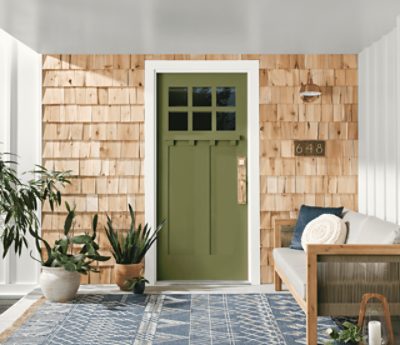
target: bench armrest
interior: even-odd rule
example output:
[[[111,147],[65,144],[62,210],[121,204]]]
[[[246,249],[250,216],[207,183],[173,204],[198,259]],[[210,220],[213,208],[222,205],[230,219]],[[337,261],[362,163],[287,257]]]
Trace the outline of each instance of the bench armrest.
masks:
[[[294,228],[295,225],[297,220],[295,219],[275,219],[274,224],[274,248],[277,248],[282,247],[282,234],[284,229],[290,228]]]
[[[389,255],[400,255],[400,244],[384,245],[377,245],[349,244],[337,245],[315,244],[311,244],[307,246],[307,257],[310,257],[324,255]]]

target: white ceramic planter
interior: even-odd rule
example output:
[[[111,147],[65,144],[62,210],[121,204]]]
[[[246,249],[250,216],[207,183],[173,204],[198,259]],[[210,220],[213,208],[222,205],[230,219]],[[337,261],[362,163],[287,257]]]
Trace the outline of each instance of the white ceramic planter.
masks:
[[[77,272],[70,272],[61,267],[43,267],[42,265],[42,269],[39,280],[40,286],[45,297],[49,300],[53,302],[66,302],[74,298],[79,288],[80,284],[80,274]]]

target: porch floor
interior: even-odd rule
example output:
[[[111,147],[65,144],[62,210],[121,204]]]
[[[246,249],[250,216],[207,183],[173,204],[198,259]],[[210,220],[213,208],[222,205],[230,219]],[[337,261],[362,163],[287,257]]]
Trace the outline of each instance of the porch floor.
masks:
[[[155,285],[157,286],[146,287],[146,293],[153,294],[165,293],[172,294],[189,293],[193,294],[222,293],[228,294],[253,293],[270,293],[274,292],[274,288],[273,284],[266,284],[257,286],[247,285],[202,285],[196,284],[190,285],[176,284],[172,285],[166,284]],[[43,296],[39,287],[38,287],[23,297],[19,300],[14,300],[16,303],[0,314],[0,333],[12,326],[14,322],[20,318],[28,308]],[[131,292],[123,292],[115,285],[81,285],[78,294],[85,294],[89,293],[93,294],[131,294]],[[4,304],[9,302],[10,300],[3,300]],[[2,304],[1,295],[0,297],[0,309]]]

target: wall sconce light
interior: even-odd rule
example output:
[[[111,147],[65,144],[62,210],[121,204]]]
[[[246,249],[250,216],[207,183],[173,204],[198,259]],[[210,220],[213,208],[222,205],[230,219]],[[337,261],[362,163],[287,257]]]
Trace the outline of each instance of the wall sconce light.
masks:
[[[311,75],[310,71],[308,74],[308,80],[306,84],[301,83],[300,92],[300,96],[303,101],[308,103],[311,102],[315,101],[318,97],[320,97],[322,93],[320,88],[318,85],[314,84]]]

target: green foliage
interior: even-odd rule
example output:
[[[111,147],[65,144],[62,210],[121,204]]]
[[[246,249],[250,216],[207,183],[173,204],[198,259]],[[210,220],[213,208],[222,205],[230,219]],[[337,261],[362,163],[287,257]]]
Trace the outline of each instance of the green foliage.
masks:
[[[335,329],[329,328],[326,332],[330,337],[334,341],[329,341],[326,343],[327,345],[338,344],[338,343],[343,344],[357,344],[365,341],[364,337],[363,337],[361,328],[350,322],[346,321],[342,323],[343,329],[339,331]]]
[[[164,220],[153,232],[147,223],[143,228],[141,224],[136,228],[135,223],[135,214],[130,204],[129,209],[131,221],[130,227],[126,235],[124,235],[114,230],[111,218],[107,216],[106,234],[111,246],[113,255],[117,264],[133,264],[140,263],[149,249],[157,239],[160,232],[165,222]]]
[[[65,204],[68,212],[65,222],[63,235],[60,239],[56,240],[53,247],[45,240],[35,231],[31,231],[32,236],[36,239],[38,243],[42,242],[44,244],[46,252],[44,256],[39,247],[38,249],[41,254],[40,262],[43,266],[50,267],[63,267],[68,271],[75,271],[83,274],[87,274],[90,271],[98,272],[93,264],[97,261],[106,261],[111,258],[98,254],[99,246],[96,242],[98,215],[94,216],[92,224],[92,234],[86,234],[74,236],[73,233],[73,228],[75,216],[75,208],[71,209],[68,203]]]
[[[14,251],[20,255],[23,247],[29,247],[26,238],[27,232],[38,232],[39,228],[39,221],[37,213],[39,204],[48,201],[52,211],[56,205],[61,205],[61,193],[59,189],[70,183],[70,172],[49,171],[44,167],[40,166],[36,166],[36,170],[25,173],[33,176],[25,182],[19,178],[16,169],[17,163],[13,155],[5,153],[0,153],[0,239],[4,249],[3,258],[6,256],[12,245],[14,245]]]
[[[149,283],[150,282],[141,275],[139,277],[126,280],[124,284],[124,288],[127,292],[127,290],[132,290],[136,285],[145,283]]]

